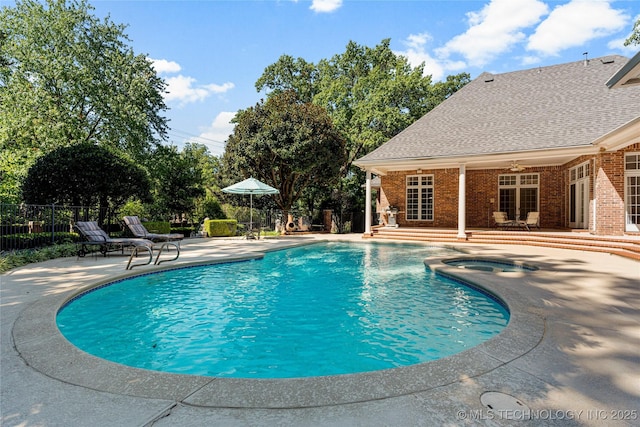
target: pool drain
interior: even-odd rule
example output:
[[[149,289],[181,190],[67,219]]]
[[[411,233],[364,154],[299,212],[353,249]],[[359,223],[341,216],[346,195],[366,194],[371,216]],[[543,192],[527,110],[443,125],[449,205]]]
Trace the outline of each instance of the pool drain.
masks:
[[[519,420],[526,420],[530,419],[530,411],[529,407],[513,396],[499,392],[486,392],[481,395],[480,400],[483,405],[499,416],[504,419]]]

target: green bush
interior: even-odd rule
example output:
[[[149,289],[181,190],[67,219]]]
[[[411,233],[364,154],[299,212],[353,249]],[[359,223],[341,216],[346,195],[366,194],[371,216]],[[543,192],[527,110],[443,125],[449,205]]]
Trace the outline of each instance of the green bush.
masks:
[[[51,233],[47,232],[42,232],[38,233],[29,233],[9,234],[0,236],[0,246],[3,250],[24,249],[31,249],[50,245],[52,244]],[[54,234],[56,243],[74,242],[79,239],[77,234],[66,232],[57,232]]]
[[[152,233],[166,234],[171,232],[171,227],[170,222],[166,221],[151,221],[147,222],[141,222],[149,232]]]
[[[209,237],[227,237],[236,235],[237,224],[237,220],[208,220],[204,222],[204,229]]]
[[[64,244],[59,244],[38,249],[30,249],[7,252],[0,253],[0,274],[18,267],[32,263],[44,261],[61,257],[73,256],[77,254],[77,247],[73,244],[68,243]]]

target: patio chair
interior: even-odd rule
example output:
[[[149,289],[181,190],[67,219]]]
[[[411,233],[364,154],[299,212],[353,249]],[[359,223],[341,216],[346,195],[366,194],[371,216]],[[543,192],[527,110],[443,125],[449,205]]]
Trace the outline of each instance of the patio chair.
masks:
[[[170,241],[175,242],[179,245],[179,241],[185,237],[181,234],[174,233],[172,234],[164,234],[150,233],[146,228],[141,222],[138,216],[126,216],[122,219],[124,223],[135,237],[140,238],[147,239],[156,242]]]
[[[112,238],[103,230],[98,225],[96,221],[79,221],[74,224],[74,227],[85,241],[82,242],[81,247],[78,251],[78,256],[82,257],[88,253],[87,245],[96,245],[100,246],[99,250],[105,257],[109,251],[120,250],[124,255],[124,249],[128,248],[132,250],[126,268],[129,271],[132,267],[150,264],[153,258],[153,251],[157,249],[158,253],[155,263],[156,266],[163,262],[176,260],[180,254],[180,250],[179,245],[174,242],[165,242],[158,246],[152,241],[148,239],[138,238]],[[170,245],[176,249],[176,254],[174,258],[160,260],[160,256],[165,249],[169,250]],[[132,264],[133,259],[138,256],[140,251],[146,251],[150,258],[145,262]]]
[[[527,217],[525,220],[519,220],[517,225],[521,228],[525,228],[527,231],[531,231],[531,228],[536,227],[534,228],[540,229],[539,222],[539,212],[535,212],[531,211],[532,212],[528,212]]]
[[[73,226],[75,230],[79,233],[83,240],[77,256],[82,257],[89,252],[88,247],[90,245],[99,246],[99,250],[105,257],[108,252],[116,250],[121,250],[123,254],[125,247],[145,246],[152,248],[154,243],[148,239],[134,238],[112,238],[94,221],[78,221]]]
[[[495,211],[493,212],[494,222],[495,227],[501,229],[506,230],[519,227],[518,222],[513,220],[509,220],[506,212]]]

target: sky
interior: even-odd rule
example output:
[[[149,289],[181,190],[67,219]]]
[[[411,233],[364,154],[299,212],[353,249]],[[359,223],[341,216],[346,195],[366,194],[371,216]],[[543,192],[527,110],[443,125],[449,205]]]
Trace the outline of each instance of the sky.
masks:
[[[389,37],[392,51],[408,58],[413,66],[425,63],[425,74],[430,74],[434,82],[446,79],[447,75],[468,72],[473,79],[483,72],[500,73],[584,60],[586,51],[588,59],[614,54],[630,57],[640,50],[640,46],[624,47],[623,42],[631,33],[635,21],[640,18],[640,1],[574,0],[448,0],[202,0],[198,1],[144,0],[90,0],[95,15],[102,18],[108,15],[114,23],[127,25],[125,31],[136,54],[145,54],[168,85],[165,101],[169,109],[165,114],[169,121],[168,143],[181,147],[188,141],[206,145],[212,155],[221,155],[234,126],[229,122],[239,110],[253,106],[266,96],[256,91],[255,83],[267,66],[274,63],[284,54],[314,63],[344,52],[347,44],[352,41],[362,46],[373,47]]]

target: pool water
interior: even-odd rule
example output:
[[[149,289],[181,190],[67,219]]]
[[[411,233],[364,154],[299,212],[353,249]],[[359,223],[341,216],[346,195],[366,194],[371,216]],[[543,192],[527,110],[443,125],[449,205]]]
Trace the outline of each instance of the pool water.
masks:
[[[464,268],[482,271],[495,272],[513,272],[534,271],[538,269],[536,267],[512,263],[511,262],[503,261],[480,259],[458,259],[456,260],[443,261],[447,264],[452,266],[456,266],[460,268]]]
[[[168,372],[219,377],[252,378],[284,378],[332,375],[379,370],[430,361],[463,351],[495,336],[507,325],[509,316],[505,307],[484,293],[428,271],[422,262],[427,256],[453,254],[444,249],[410,245],[353,244],[330,242],[268,253],[260,260],[184,268],[129,278],[89,292],[65,305],[57,315],[58,327],[65,337],[82,350],[110,361],[141,368]]]

